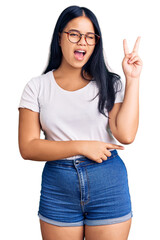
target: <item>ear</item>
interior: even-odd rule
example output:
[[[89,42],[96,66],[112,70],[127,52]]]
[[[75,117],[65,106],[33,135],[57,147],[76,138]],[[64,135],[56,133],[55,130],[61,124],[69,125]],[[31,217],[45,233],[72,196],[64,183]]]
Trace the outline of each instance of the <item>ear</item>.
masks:
[[[58,33],[59,42],[58,40],[59,43],[59,46],[61,46],[61,33]]]

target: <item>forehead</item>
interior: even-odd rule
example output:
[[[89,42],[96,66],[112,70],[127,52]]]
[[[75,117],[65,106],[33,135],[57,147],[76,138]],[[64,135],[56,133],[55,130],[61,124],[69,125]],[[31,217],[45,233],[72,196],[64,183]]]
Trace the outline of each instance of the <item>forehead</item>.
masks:
[[[66,31],[70,31],[68,30],[73,29],[79,30],[79,31],[84,33],[89,32],[94,32],[94,28],[93,24],[90,19],[84,16],[80,16],[82,17],[78,17],[73,19],[69,22],[68,23],[65,28]]]

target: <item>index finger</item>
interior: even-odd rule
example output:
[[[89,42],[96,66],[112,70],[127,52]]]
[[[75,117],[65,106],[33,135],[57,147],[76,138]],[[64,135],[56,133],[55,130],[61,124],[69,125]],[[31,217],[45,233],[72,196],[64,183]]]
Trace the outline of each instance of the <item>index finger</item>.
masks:
[[[139,46],[141,37],[139,36],[136,41],[133,49],[134,52],[138,53]]]
[[[126,39],[124,39],[123,42],[124,53],[125,55],[129,54],[129,51]]]
[[[112,144],[108,143],[110,144],[107,144],[107,149],[124,149],[124,147],[120,145]]]

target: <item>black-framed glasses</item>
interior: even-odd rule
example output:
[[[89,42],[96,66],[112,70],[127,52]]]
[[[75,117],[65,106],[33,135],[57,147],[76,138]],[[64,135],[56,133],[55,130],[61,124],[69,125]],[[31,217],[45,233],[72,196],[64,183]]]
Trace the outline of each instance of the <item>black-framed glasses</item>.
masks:
[[[82,36],[83,35],[84,35],[85,40],[88,45],[93,46],[91,45],[96,45],[98,42],[100,38],[100,36],[96,34],[90,32],[86,33],[87,34],[82,34],[77,30],[69,30],[68,32],[64,31],[63,32],[67,34],[68,38],[69,41],[73,43],[77,43],[81,40]]]

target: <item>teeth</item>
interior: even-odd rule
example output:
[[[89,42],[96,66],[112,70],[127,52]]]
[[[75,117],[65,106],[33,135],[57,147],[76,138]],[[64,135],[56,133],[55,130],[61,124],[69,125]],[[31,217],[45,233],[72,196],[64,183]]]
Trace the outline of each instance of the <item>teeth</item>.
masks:
[[[85,53],[85,51],[83,50],[77,50],[75,51]]]

